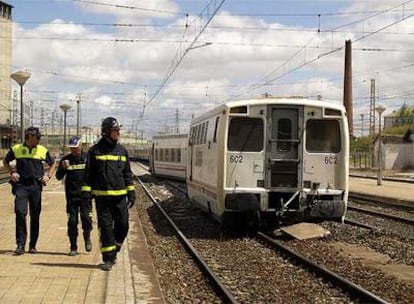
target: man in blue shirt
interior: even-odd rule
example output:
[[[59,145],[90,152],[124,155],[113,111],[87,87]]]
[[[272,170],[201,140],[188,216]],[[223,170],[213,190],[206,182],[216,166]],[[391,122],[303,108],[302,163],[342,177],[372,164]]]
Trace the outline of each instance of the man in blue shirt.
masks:
[[[15,251],[15,255],[20,255],[24,254],[27,235],[26,217],[28,212],[28,205],[30,213],[30,234],[29,253],[36,254],[36,245],[39,234],[39,221],[41,209],[41,195],[43,187],[51,178],[55,168],[55,162],[46,147],[39,144],[41,135],[38,127],[30,127],[25,130],[25,139],[24,143],[17,144],[11,147],[3,160],[4,167],[9,171],[11,176],[12,192],[15,196],[16,232],[16,239],[17,247]],[[45,161],[49,166],[47,174],[45,174],[43,164]],[[12,167],[9,163],[16,160],[16,166]]]

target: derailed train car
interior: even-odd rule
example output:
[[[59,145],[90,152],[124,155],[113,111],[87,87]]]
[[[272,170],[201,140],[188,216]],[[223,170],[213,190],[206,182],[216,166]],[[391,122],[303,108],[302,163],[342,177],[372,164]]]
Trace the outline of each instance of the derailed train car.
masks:
[[[281,98],[270,97],[230,102],[221,105],[194,119],[191,124],[189,138],[186,180],[189,199],[224,224],[233,224],[246,215],[252,216],[261,223],[276,223],[282,219],[300,221],[311,218],[336,219],[343,219],[346,212],[348,192],[349,150],[349,138],[346,113],[343,106],[317,100]]]

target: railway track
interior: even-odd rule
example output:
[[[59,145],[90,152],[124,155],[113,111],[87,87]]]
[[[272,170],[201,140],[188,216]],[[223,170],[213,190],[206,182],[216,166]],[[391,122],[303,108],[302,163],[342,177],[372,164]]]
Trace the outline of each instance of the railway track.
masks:
[[[402,210],[414,212],[414,204],[396,199],[387,198],[360,193],[349,192],[349,200],[361,203],[378,205],[399,210]]]
[[[412,218],[405,217],[377,211],[370,209],[348,205],[347,209],[350,210],[374,216],[389,219],[400,222],[405,223],[410,225],[414,225],[414,219]]]
[[[331,271],[330,276],[331,274],[330,284],[334,284],[345,290],[347,290],[347,293],[345,297],[350,296],[357,299],[357,303],[360,300],[362,304],[368,301],[372,303],[386,303],[387,301],[382,299],[380,296],[377,296],[361,287],[357,284],[353,283],[350,281]],[[195,221],[199,225],[197,226],[204,225],[200,221],[192,219],[189,219],[190,216],[184,211],[179,207],[175,206],[174,211],[176,218],[177,216],[176,221],[182,225],[184,222],[193,221],[193,226]],[[203,256],[208,256],[204,264],[208,264],[213,265],[212,269],[219,270],[223,268],[227,268],[226,267],[222,265],[217,265],[219,260],[220,261],[218,257],[214,257],[209,254],[204,253]],[[193,235],[195,231],[191,232],[190,230],[190,238],[194,238],[197,239],[196,244],[191,247],[203,248],[208,247],[213,245],[209,244],[211,245],[202,244],[200,240],[200,236],[196,237]],[[233,290],[244,290],[243,286],[235,288],[235,284],[234,279],[232,280],[230,279],[231,284],[226,281],[224,281],[228,283],[222,283],[220,284],[229,286],[228,290],[229,290],[230,294]],[[316,271],[314,267],[318,267],[317,263],[313,263],[317,266],[312,266],[312,271],[316,273],[324,273],[323,276],[326,281],[328,276],[329,271],[317,270]],[[264,265],[261,266],[263,271],[257,270],[257,274],[252,268],[250,276],[251,276],[253,272],[256,276],[260,276],[260,272],[263,272],[266,268]],[[223,277],[228,279],[228,277],[233,277],[236,275],[232,275],[228,273],[228,269],[225,275],[218,275],[215,277]],[[337,297],[338,297],[337,290],[336,293],[334,292],[337,301],[334,302],[339,302],[344,301],[345,303],[350,300],[345,300],[339,296],[339,301]],[[241,246],[243,245],[237,244],[236,246],[237,240],[233,240],[233,242],[232,246],[237,247],[237,246]],[[261,251],[256,248],[257,249],[247,249],[242,252],[249,251]],[[237,294],[233,296],[233,298],[238,299],[240,298],[240,294],[235,293]],[[174,199],[170,199],[172,200],[166,205],[173,205],[177,204],[172,201]],[[223,247],[228,248],[230,245],[228,246],[221,242],[220,246]],[[276,299],[271,297],[266,299],[268,300],[266,301],[273,301]],[[245,302],[247,298],[243,298],[243,296],[241,296],[241,302]],[[157,201],[160,202],[164,202],[165,204],[165,200],[158,198]],[[261,259],[267,259],[265,260],[269,261],[269,259],[275,259],[275,257],[270,258],[266,258],[264,257]],[[237,253],[233,253],[233,255],[230,251],[229,254],[233,256],[237,255]],[[249,261],[252,263],[258,263],[253,260]],[[291,265],[289,266],[284,266],[285,268],[288,267],[295,267]],[[192,255],[196,255],[200,256],[202,254],[190,254]],[[239,276],[241,276],[239,273],[238,277],[242,280],[244,280]],[[273,268],[273,265],[276,269],[276,263],[272,265]],[[243,254],[240,252],[238,252],[238,256],[239,255]],[[177,207],[181,211],[177,212]],[[260,260],[260,256],[255,258]],[[245,238],[244,243],[248,242]],[[180,229],[180,233],[184,233]],[[256,245],[248,245],[251,246],[258,246]],[[214,250],[219,251],[219,248]],[[194,230],[197,230],[201,227],[198,227],[198,228]],[[269,280],[269,277],[267,276],[267,280]],[[295,287],[299,289],[302,287]],[[296,262],[292,264],[295,264],[299,262]],[[276,297],[278,296],[274,295],[272,296]],[[255,289],[254,285],[252,288]],[[275,286],[276,285],[270,284],[271,285]],[[165,211],[166,213],[169,211]],[[179,214],[178,218],[177,214]],[[210,234],[209,237],[211,237]],[[239,268],[241,264],[240,263]],[[252,282],[251,279],[250,282]],[[344,295],[341,296],[344,297]],[[250,239],[249,242],[251,241]],[[191,246],[186,246],[189,247]]]
[[[226,303],[239,303],[231,293],[214,273],[200,255],[195,249],[189,240],[180,230],[164,209],[161,206],[157,201],[157,200],[144,185],[141,180],[138,179],[138,181],[145,192],[150,198],[152,202],[158,209],[174,230],[177,236],[187,251],[192,257],[201,270],[205,275],[215,291],[216,291],[218,296]]]
[[[296,263],[299,263],[303,266],[332,283],[339,286],[351,295],[352,298],[357,298],[363,302],[374,303],[387,303],[389,302],[372,293],[358,285],[319,264],[300,254],[269,235],[259,232],[257,237],[261,239],[260,240],[265,242],[277,250],[282,252],[285,254]]]

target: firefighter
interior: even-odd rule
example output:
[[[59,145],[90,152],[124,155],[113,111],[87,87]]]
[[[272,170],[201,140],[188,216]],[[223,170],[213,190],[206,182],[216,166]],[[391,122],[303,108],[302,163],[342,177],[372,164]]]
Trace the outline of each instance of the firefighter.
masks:
[[[82,188],[82,194],[85,200],[92,195],[95,200],[101,244],[101,250],[103,261],[102,270],[110,271],[115,263],[117,254],[120,250],[129,230],[128,217],[128,208],[131,208],[135,202],[135,190],[133,184],[133,178],[126,149],[119,143],[121,126],[115,118],[111,117],[107,117],[102,121],[101,128],[101,139],[93,146],[89,149],[87,159],[84,178],[84,185]]]
[[[27,231],[26,218],[28,211],[28,204],[30,215],[30,234],[29,253],[35,254],[37,251],[36,246],[39,235],[39,222],[41,210],[41,196],[43,187],[51,178],[56,165],[47,148],[39,144],[41,138],[41,134],[38,127],[30,127],[25,130],[25,142],[12,146],[6,155],[3,160],[3,165],[10,173],[11,177],[10,182],[12,186],[12,192],[15,196],[16,232],[16,239],[17,247],[13,254],[17,255],[21,255],[25,253],[25,248],[27,236]],[[47,174],[45,174],[43,164],[45,161],[49,166]],[[16,166],[12,167],[9,163],[16,160]]]
[[[92,227],[92,200],[90,199],[82,201],[81,190],[85,168],[87,153],[82,150],[82,143],[80,137],[75,136],[70,138],[68,146],[71,150],[71,153],[67,154],[60,161],[56,173],[56,177],[59,181],[65,179],[66,210],[68,217],[68,221],[67,225],[70,244],[70,249],[69,256],[76,256],[78,253],[77,239],[78,235],[78,224],[79,214],[81,219],[85,249],[89,253],[92,249],[92,243],[90,238]]]

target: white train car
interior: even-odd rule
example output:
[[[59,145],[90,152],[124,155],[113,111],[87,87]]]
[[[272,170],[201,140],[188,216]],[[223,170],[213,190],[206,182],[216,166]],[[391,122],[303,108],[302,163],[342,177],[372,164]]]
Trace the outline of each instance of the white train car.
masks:
[[[146,142],[148,143],[138,144],[135,148],[135,154],[134,154],[139,161],[149,162],[151,154],[151,150],[152,144],[151,142]]]
[[[147,143],[140,143],[132,145],[133,144],[125,145],[125,146],[128,152],[129,156],[130,159],[134,161],[149,162],[151,151],[152,144],[149,142],[145,142]]]
[[[152,148],[150,162],[151,173],[156,176],[165,177],[184,181],[186,177],[187,150],[188,140],[188,134],[165,134],[161,135],[155,135],[152,140]]]
[[[308,218],[343,219],[346,211],[348,194],[349,148],[349,137],[346,113],[343,106],[321,101],[295,98],[274,98],[270,97],[230,102],[221,105],[194,119],[190,128],[187,164],[187,188],[189,198],[200,207],[213,215],[216,219],[225,224],[240,221],[240,214],[251,214],[261,223],[274,223],[282,219],[301,221]]]

